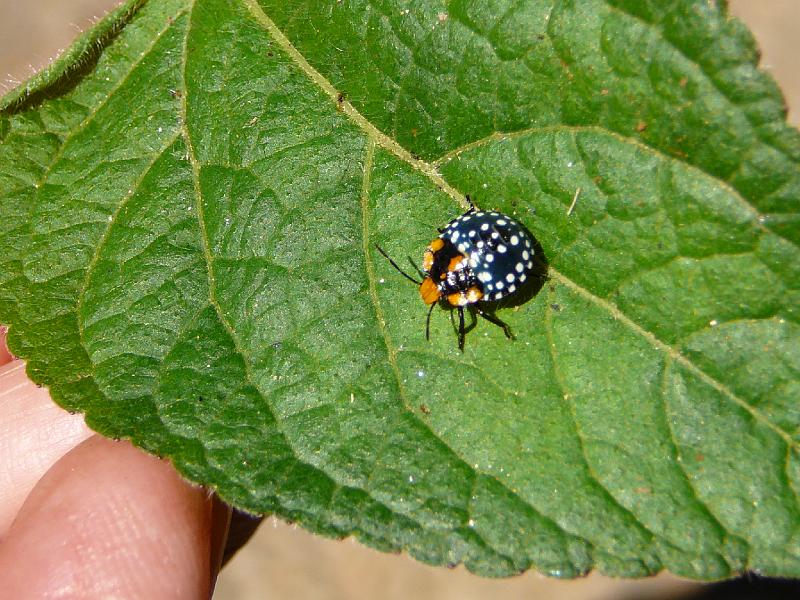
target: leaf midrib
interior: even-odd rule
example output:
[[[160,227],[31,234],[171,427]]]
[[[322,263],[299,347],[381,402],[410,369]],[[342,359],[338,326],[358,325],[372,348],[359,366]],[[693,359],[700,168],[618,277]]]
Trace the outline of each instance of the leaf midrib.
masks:
[[[357,110],[347,99],[339,100],[339,92],[323,75],[312,66],[263,10],[256,0],[240,0],[255,19],[295,63],[302,72],[337,104],[348,117],[364,132],[368,139],[419,171],[431,180],[435,186],[449,195],[464,209],[469,207],[463,195],[446,181],[438,172],[435,167],[441,160],[431,163],[415,157],[397,142],[382,132]],[[550,266],[549,275],[576,293],[603,309],[638,335],[644,338],[657,349],[665,353],[724,396],[745,410],[754,418],[779,435],[790,448],[800,451],[800,442],[794,440],[790,434],[770,421],[763,413],[735,394],[732,390],[696,365],[676,349],[661,340],[639,325],[613,304],[599,297]],[[754,207],[737,193],[737,198],[758,214]],[[638,142],[640,146],[647,148],[652,152],[662,154],[657,150]],[[694,167],[706,175],[722,182],[714,176]],[[493,136],[488,136],[485,140],[490,141]]]

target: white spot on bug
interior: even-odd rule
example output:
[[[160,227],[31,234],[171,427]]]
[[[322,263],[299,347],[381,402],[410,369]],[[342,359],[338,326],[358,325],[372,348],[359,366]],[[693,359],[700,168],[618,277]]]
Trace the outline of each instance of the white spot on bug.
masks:
[[[509,283],[513,283],[515,279],[515,275],[510,273],[506,275],[506,281]]]
[[[470,230],[468,234],[469,237],[475,237],[477,234],[476,230],[472,229],[474,230]]]
[[[498,219],[497,222],[497,224],[502,226],[507,224],[507,221],[503,219]]]
[[[453,233],[450,238],[452,243],[456,243],[461,235],[457,231]]]
[[[532,269],[533,267],[533,263],[532,261],[528,261],[526,266],[527,266],[528,269]]]
[[[494,299],[498,299],[502,298],[504,294],[501,292],[496,292],[494,295]]]
[[[505,245],[501,244],[497,246],[497,251],[502,254],[506,252],[507,251],[507,247]]]
[[[515,292],[516,291],[516,287],[515,285],[511,285],[508,289],[508,292],[511,293]]]
[[[485,245],[483,241],[478,241],[477,244],[477,246],[479,249],[484,247],[484,245]]]
[[[496,284],[496,288],[499,290],[501,290],[503,289],[505,285],[502,281],[498,281]]]
[[[494,261],[494,255],[490,253],[485,256],[485,258],[486,262],[491,263]]]
[[[480,212],[475,213],[475,216],[479,217],[484,216],[485,213],[482,211],[478,211]]]
[[[478,279],[484,283],[488,282],[492,280],[492,276],[490,272],[486,271],[482,271],[478,276]]]
[[[459,245],[458,243],[458,248],[459,252],[463,254],[466,250],[466,248],[465,244],[461,243]]]
[[[527,278],[528,277],[524,274],[521,274],[519,278],[520,282],[524,282]]]
[[[492,283],[488,283],[486,287],[488,291],[489,290],[493,290],[494,289],[494,285]]]
[[[530,253],[526,250],[525,249],[522,253],[522,258],[527,261],[530,257]]]
[[[483,223],[481,226],[481,230],[483,231],[487,231],[489,228],[489,224],[487,223]]]
[[[473,269],[477,267],[478,263],[479,262],[477,257],[476,257],[474,253],[470,258],[469,261],[469,266]]]
[[[510,239],[510,244],[513,246],[517,246],[519,243],[519,238],[517,235],[513,235]]]
[[[499,233],[495,231],[496,232],[492,232],[491,237],[492,239],[496,239],[499,238]]]
[[[525,241],[525,245],[527,248],[531,248],[531,243],[529,239],[526,239]]]
[[[524,266],[522,262],[518,262],[515,266],[515,270],[519,273],[520,273],[524,270]]]

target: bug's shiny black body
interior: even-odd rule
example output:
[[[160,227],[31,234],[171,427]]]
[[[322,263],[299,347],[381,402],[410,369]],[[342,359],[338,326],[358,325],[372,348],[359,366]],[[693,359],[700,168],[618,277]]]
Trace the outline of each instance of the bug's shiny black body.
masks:
[[[478,285],[482,293],[481,301],[495,301],[516,293],[531,275],[534,268],[533,258],[534,252],[533,241],[525,229],[517,222],[504,214],[494,211],[480,211],[473,208],[447,224],[439,237],[446,241],[442,252],[450,253],[454,252],[466,258],[464,283],[460,284],[467,289],[473,285]]]

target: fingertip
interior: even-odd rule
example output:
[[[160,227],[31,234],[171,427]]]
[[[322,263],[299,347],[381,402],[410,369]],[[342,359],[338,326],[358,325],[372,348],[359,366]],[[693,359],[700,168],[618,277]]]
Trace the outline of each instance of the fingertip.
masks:
[[[182,480],[169,463],[148,455],[126,442],[114,442],[94,435],[70,451],[50,469],[29,495],[0,550],[0,572],[5,574],[4,588],[10,597],[104,597],[127,598],[188,598],[209,597],[211,583],[211,534],[214,523],[211,498],[208,492]]]
[[[24,362],[17,360],[0,367],[0,539],[3,538],[25,500],[41,477],[62,457],[73,448],[92,435],[81,415],[71,415],[54,403],[46,389],[36,385],[27,378]]]

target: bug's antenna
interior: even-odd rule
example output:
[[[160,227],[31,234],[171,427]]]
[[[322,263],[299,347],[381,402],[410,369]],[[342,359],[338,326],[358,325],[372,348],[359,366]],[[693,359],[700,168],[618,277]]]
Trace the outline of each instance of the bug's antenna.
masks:
[[[418,286],[422,284],[422,282],[418,281],[413,278],[400,268],[394,260],[388,256],[388,255],[380,246],[376,244],[375,246],[378,251],[385,257],[396,270],[406,278],[411,281]]]
[[[426,340],[429,341],[430,339],[430,325],[431,315],[436,304],[435,302],[430,304],[430,308],[427,314],[426,325]]]
[[[459,348],[462,352],[464,351],[465,337],[465,330],[464,311],[463,307],[459,306],[458,308],[459,318],[459,329],[458,333],[459,337]]]

